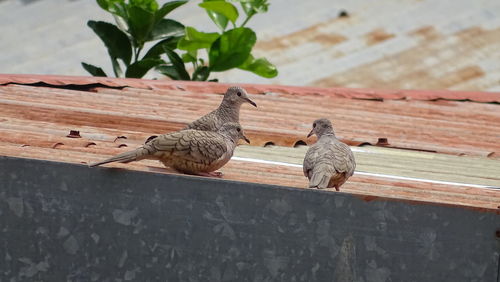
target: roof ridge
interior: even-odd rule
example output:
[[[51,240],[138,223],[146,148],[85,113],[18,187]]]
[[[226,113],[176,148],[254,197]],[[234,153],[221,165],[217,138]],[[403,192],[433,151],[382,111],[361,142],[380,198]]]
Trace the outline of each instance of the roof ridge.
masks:
[[[9,84],[32,84],[43,83],[55,86],[64,86],[75,85],[79,86],[97,84],[110,87],[127,87],[147,89],[173,89],[195,91],[205,93],[224,93],[228,86],[236,84],[240,85],[246,88],[249,93],[256,93],[260,94],[273,93],[278,93],[292,95],[311,96],[329,96],[356,99],[381,100],[416,100],[431,101],[442,100],[469,101],[483,103],[500,103],[500,92],[468,91],[438,90],[403,90],[356,88],[333,87],[293,86],[238,83],[225,83],[186,81],[158,80],[127,78],[96,77],[84,76],[50,75],[20,74],[0,74],[0,85]]]

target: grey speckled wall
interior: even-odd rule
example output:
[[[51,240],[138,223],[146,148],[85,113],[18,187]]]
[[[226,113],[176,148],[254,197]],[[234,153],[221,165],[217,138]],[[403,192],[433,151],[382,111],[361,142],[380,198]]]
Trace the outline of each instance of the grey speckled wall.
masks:
[[[394,281],[498,281],[500,243],[494,233],[500,227],[500,215],[452,207],[385,201],[366,202],[351,195],[244,183],[101,168],[91,169],[84,166],[2,157],[0,161],[0,281],[277,281],[358,281],[371,282]]]

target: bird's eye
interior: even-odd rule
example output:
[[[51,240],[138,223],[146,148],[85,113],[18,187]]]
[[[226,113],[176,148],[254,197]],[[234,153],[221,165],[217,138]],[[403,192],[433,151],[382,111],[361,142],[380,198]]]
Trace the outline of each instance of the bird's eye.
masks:
[[[313,123],[313,128],[317,127],[316,126],[316,123]]]
[[[237,126],[237,131],[240,132],[242,130],[238,127]]]
[[[237,96],[241,96],[241,92],[237,92]]]

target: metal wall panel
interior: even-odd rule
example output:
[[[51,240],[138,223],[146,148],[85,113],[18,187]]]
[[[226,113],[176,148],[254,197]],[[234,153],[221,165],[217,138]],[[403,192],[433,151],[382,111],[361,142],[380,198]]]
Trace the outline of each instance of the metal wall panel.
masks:
[[[84,166],[42,161],[0,157],[0,281],[367,281],[498,281],[500,243],[495,233],[500,227],[500,216],[495,213],[442,205],[413,204],[409,202],[384,200],[366,201],[353,195],[212,179],[101,168],[90,169]]]

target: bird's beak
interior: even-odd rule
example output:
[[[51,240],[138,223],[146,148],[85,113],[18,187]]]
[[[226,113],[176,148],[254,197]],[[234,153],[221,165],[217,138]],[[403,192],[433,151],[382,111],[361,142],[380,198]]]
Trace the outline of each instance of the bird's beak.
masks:
[[[250,140],[245,136],[243,136],[243,139],[249,144],[250,144]]]
[[[313,128],[307,136],[307,138],[311,137],[314,133],[314,129]]]
[[[245,98],[246,101],[255,107],[257,107],[256,103],[249,99],[250,98]]]

